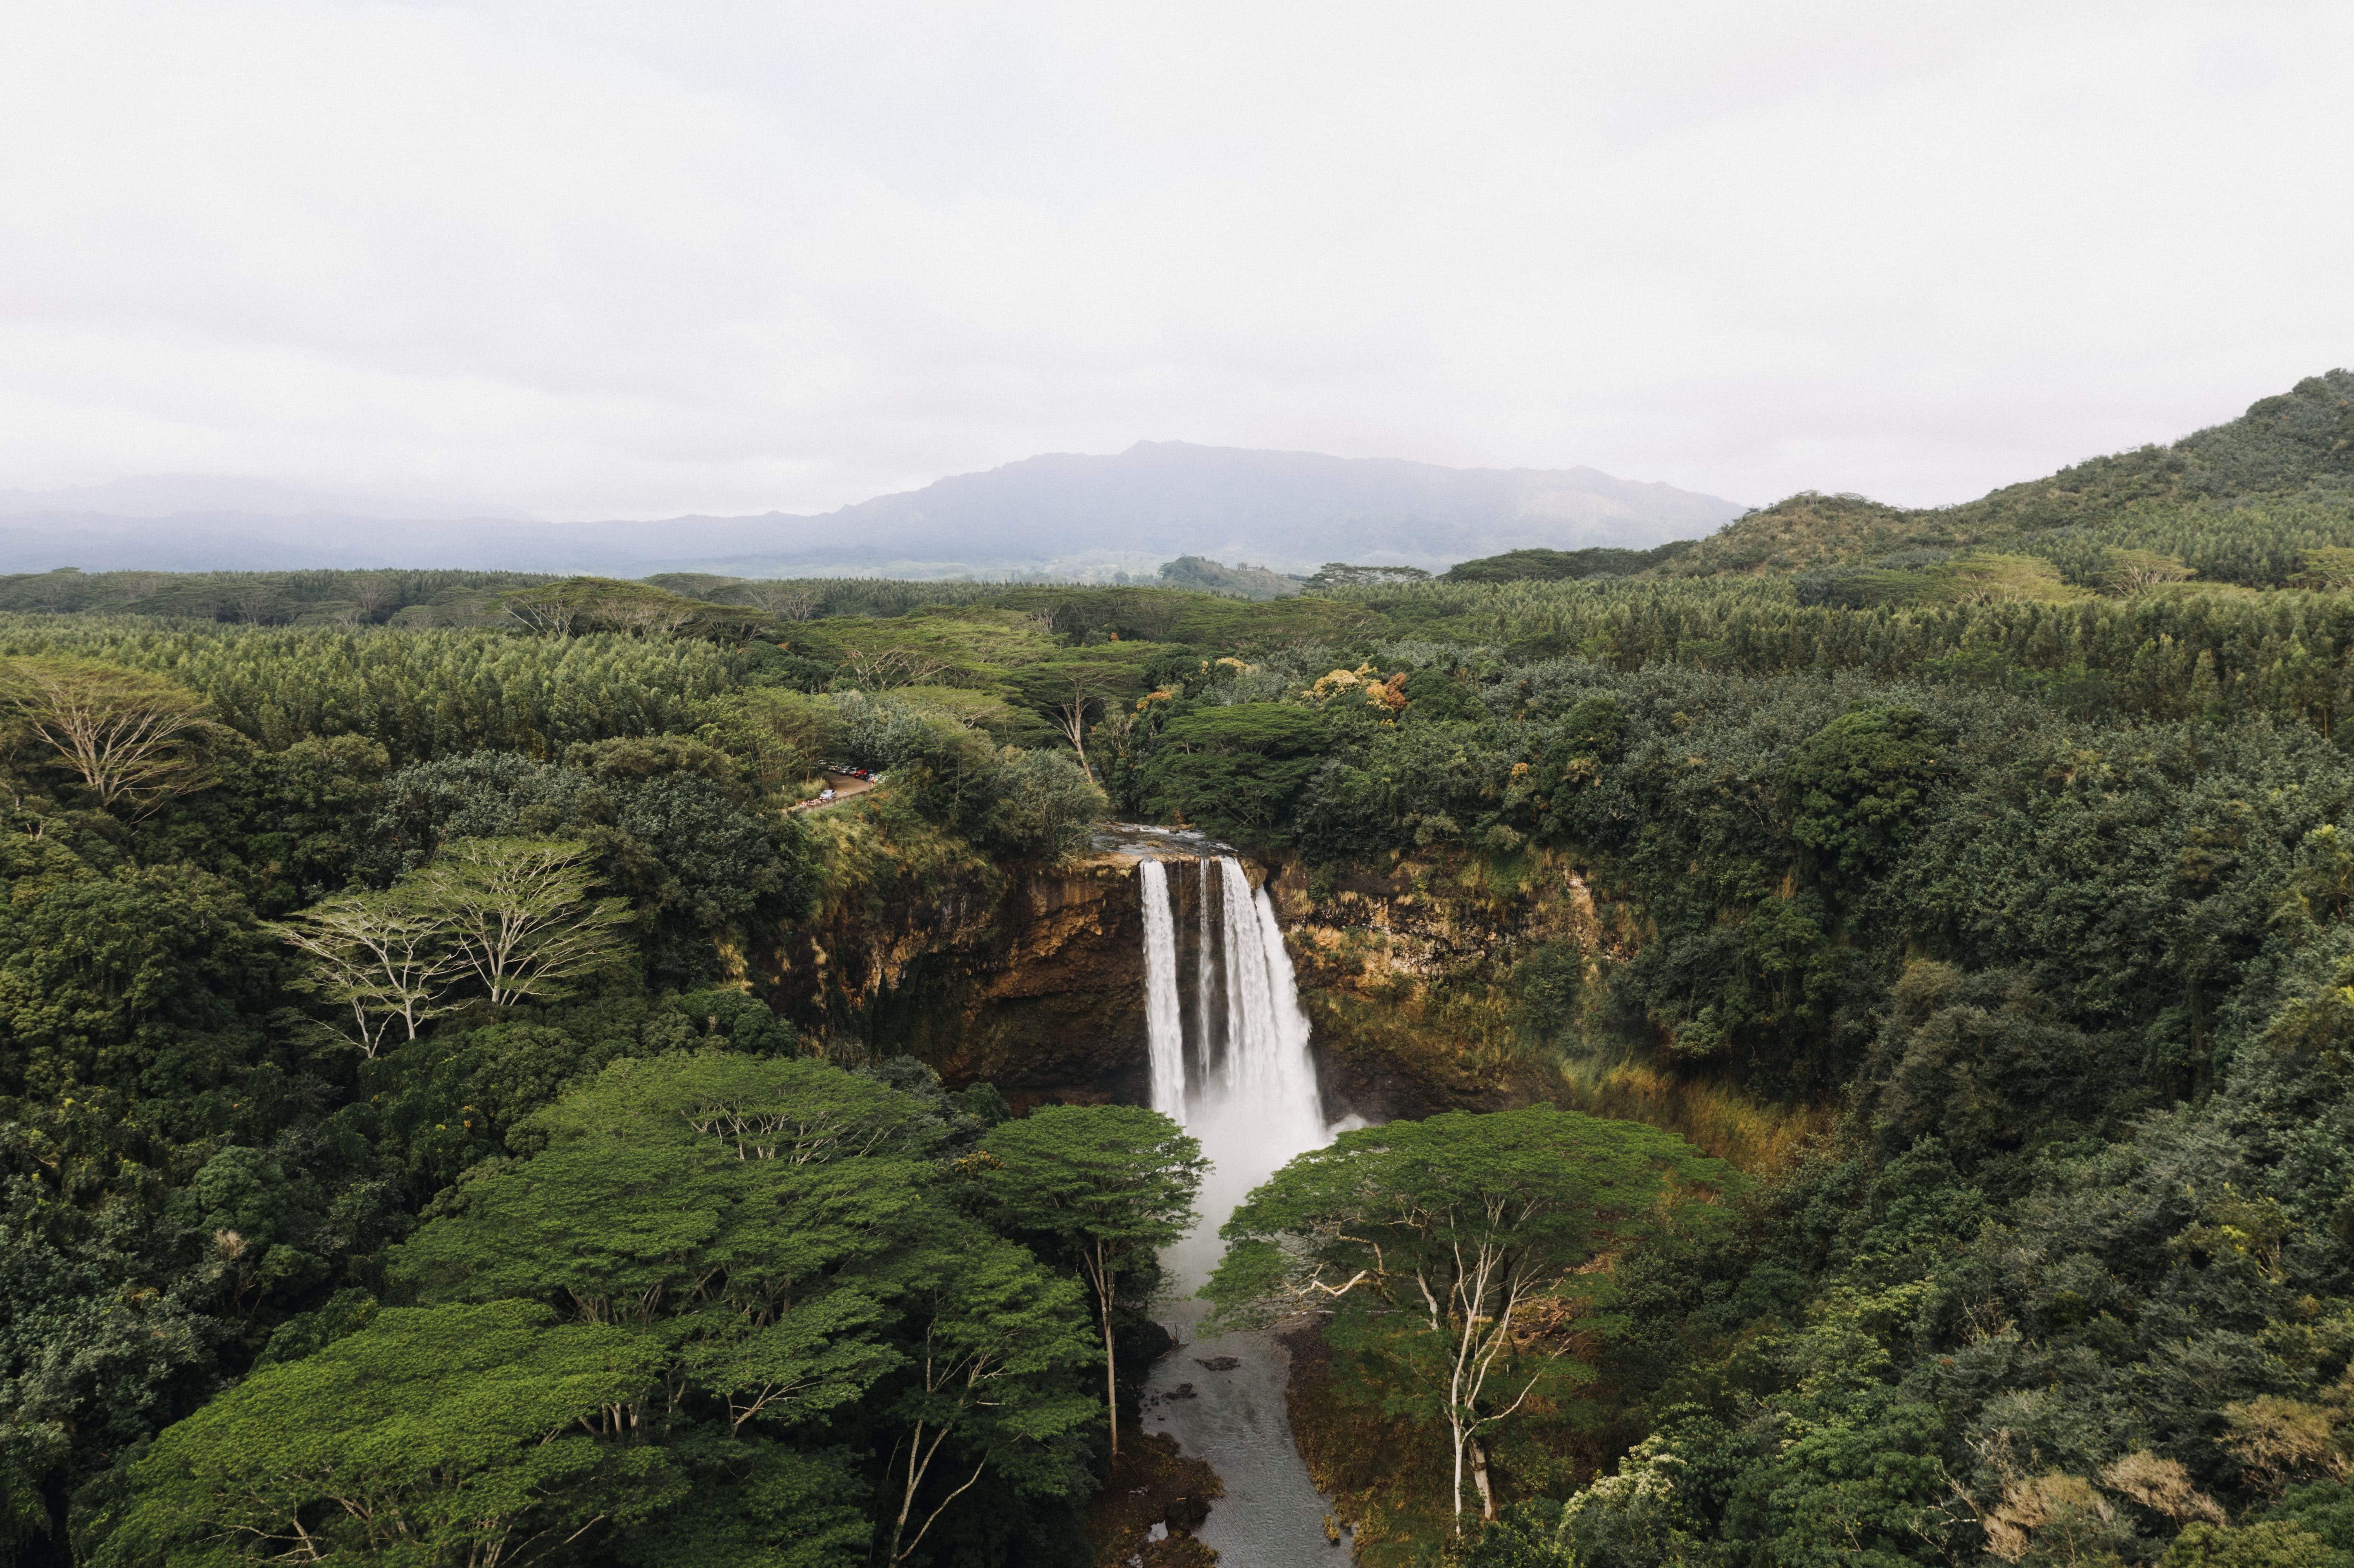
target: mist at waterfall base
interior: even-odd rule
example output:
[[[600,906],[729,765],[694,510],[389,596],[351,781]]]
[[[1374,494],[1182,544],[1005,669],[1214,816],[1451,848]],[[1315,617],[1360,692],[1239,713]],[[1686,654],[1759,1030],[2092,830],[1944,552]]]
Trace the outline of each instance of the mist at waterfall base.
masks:
[[[1309,1568],[1335,1562],[1328,1501],[1319,1493],[1292,1440],[1288,1410],[1288,1353],[1272,1334],[1246,1331],[1197,1340],[1193,1331],[1209,1307],[1194,1294],[1219,1260],[1219,1227],[1250,1192],[1292,1158],[1330,1141],[1303,1013],[1271,901],[1262,888],[1255,895],[1238,862],[1223,857],[1140,864],[1146,940],[1147,1007],[1153,1107],[1182,1123],[1214,1164],[1197,1200],[1201,1219],[1189,1236],[1161,1255],[1165,1284],[1161,1310],[1182,1344],[1156,1362],[1144,1390],[1144,1427],[1173,1436],[1182,1451],[1209,1462],[1226,1488],[1197,1533],[1228,1568]],[[1191,942],[1182,942],[1170,866],[1193,879]]]

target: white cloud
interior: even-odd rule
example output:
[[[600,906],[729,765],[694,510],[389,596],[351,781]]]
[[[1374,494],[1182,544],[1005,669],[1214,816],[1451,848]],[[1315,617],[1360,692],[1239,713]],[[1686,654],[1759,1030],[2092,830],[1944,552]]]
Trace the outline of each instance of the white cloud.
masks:
[[[0,16],[0,486],[85,483],[148,471],[257,474],[292,483],[444,494],[570,517],[818,507],[1045,450],[1115,450],[1146,436],[1486,464],[1593,465],[1759,502],[1804,486],[1949,501],[2103,449],[2175,435],[2354,355],[2354,302],[2339,278],[2354,223],[2339,120],[2354,13],[2338,5],[1613,6],[625,5],[578,0],[445,5],[81,0]]]

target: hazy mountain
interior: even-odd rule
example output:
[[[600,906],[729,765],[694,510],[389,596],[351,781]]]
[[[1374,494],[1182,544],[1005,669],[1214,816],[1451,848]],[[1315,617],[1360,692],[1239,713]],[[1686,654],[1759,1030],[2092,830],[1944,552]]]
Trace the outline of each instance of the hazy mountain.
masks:
[[[1518,547],[1651,544],[1707,534],[1744,512],[1738,504],[1661,484],[1623,481],[1594,470],[1458,470],[1423,463],[1142,441],[1117,457],[1048,455],[863,503],[811,522],[825,529],[937,557],[1016,543],[1060,557],[1117,546],[1162,557],[1181,552],[1285,567],[1314,566],[1327,560],[1430,566]]]
[[[1739,504],[1660,484],[1624,481],[1593,470],[1461,470],[1407,462],[1144,441],[1117,456],[1045,455],[815,515],[689,516],[661,521],[556,524],[403,510],[362,516],[332,498],[244,481],[135,480],[69,492],[0,492],[0,569],[284,569],[318,567],[447,567],[641,575],[662,570],[706,569],[758,574],[890,572],[909,575],[1054,571],[1083,576],[1145,570],[1184,553],[1302,570],[1330,560],[1442,567],[1458,560],[1529,547],[1640,546],[1705,535],[1742,514]]]

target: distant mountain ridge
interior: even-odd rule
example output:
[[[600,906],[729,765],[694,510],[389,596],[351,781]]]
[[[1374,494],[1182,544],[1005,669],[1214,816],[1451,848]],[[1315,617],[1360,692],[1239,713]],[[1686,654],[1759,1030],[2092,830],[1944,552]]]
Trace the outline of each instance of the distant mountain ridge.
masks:
[[[745,575],[888,573],[918,576],[1055,572],[1100,578],[1119,570],[1149,574],[1169,557],[1190,554],[1302,571],[1333,559],[1433,567],[1518,548],[1640,547],[1708,534],[1744,512],[1739,504],[1659,483],[1622,480],[1595,470],[1461,470],[1418,462],[1141,441],[1116,456],[1044,455],[813,515],[686,516],[654,522],[545,523],[516,519],[354,515],[326,499],[256,482],[219,482],[223,500],[249,482],[264,503],[157,514],[139,511],[170,490],[143,480],[68,493],[0,492],[0,571],[59,568],[189,570],[429,567],[642,576],[666,570],[721,570]],[[126,497],[122,513],[103,514],[109,492]]]
[[[855,528],[946,553],[978,532],[1023,527],[1059,554],[1098,548],[1111,531],[1149,553],[1178,552],[1298,568],[1341,557],[1366,563],[1429,566],[1517,547],[1575,543],[1641,546],[1710,532],[1743,512],[1735,503],[1659,483],[1624,481],[1594,470],[1459,470],[1425,463],[1147,441],[1109,459],[1054,453],[847,507],[817,522]]]

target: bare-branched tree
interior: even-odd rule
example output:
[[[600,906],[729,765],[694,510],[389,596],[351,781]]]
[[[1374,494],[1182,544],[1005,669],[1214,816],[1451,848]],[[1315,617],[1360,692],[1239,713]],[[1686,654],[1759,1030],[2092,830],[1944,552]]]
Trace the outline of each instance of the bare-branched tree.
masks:
[[[528,630],[540,634],[561,637],[575,635],[583,629],[584,604],[578,595],[561,590],[567,585],[557,584],[509,594],[500,602],[506,615]]]
[[[928,683],[950,668],[947,660],[907,648],[890,648],[850,652],[842,667],[848,686],[860,690],[879,691],[896,687]]]
[[[350,894],[329,899],[269,928],[312,960],[309,990],[351,1011],[350,1036],[366,1058],[376,1058],[388,1032],[398,1022],[407,1040],[416,1039],[424,1022],[448,1009],[448,996],[459,977],[461,963],[451,945],[446,915],[415,895],[414,883],[405,883],[387,893]]]
[[[1121,693],[1133,689],[1136,677],[1132,667],[1095,660],[1073,659],[1029,666],[1015,673],[1015,684],[1027,703],[1049,721],[1072,745],[1090,781],[1097,781],[1086,745],[1097,719]]]
[[[2177,557],[2142,549],[2116,549],[2110,552],[2101,578],[2113,594],[2128,597],[2154,588],[2188,579],[2195,573]]]
[[[631,918],[627,903],[620,898],[591,899],[597,878],[587,862],[591,850],[584,843],[552,840],[488,839],[458,841],[403,886],[441,926],[457,968],[477,980],[493,1005],[506,1005],[527,997],[545,1000],[563,994],[572,983],[606,964],[620,947],[614,929]]]
[[[276,585],[260,575],[231,578],[223,594],[222,604],[239,624],[257,625],[278,620],[284,613],[283,597]]]
[[[789,581],[752,580],[735,585],[732,590],[734,598],[787,622],[801,622],[816,619],[822,607],[820,597],[808,587]]]
[[[702,608],[694,601],[668,595],[658,598],[649,595],[615,595],[595,602],[591,612],[603,629],[646,637],[671,635],[697,620]]]
[[[398,608],[398,581],[393,573],[379,571],[359,574],[350,581],[352,601],[359,620],[369,624],[380,621],[392,610]]]
[[[133,818],[143,817],[168,800],[208,785],[214,778],[205,744],[217,730],[197,694],[162,677],[95,661],[69,658],[12,659],[0,665],[0,702],[12,710],[57,754],[59,764],[79,778],[104,810],[128,810]]]

